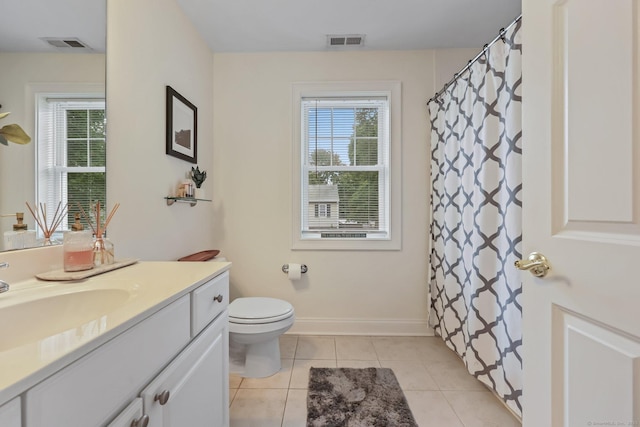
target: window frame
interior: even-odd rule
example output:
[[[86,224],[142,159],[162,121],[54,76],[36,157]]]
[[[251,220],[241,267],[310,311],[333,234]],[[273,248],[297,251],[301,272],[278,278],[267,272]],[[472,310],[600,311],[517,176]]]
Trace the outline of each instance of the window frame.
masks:
[[[36,145],[35,154],[35,191],[36,207],[41,203],[46,203],[46,194],[50,192],[49,186],[54,185],[55,198],[62,202],[63,207],[67,202],[68,198],[66,184],[69,173],[104,173],[106,178],[106,151],[105,153],[105,166],[76,166],[60,165],[61,158],[66,158],[66,146],[60,146],[54,149],[55,157],[55,165],[48,167],[42,164],[40,156],[42,139],[40,125],[40,102],[46,102],[46,98],[58,98],[66,100],[71,104],[60,108],[60,112],[76,109],[73,103],[84,104],[88,102],[102,102],[102,108],[79,108],[88,110],[104,110],[106,115],[106,102],[103,84],[78,84],[60,85],[36,84],[29,87],[33,101],[33,107],[35,111],[35,141]],[[40,176],[47,168],[60,177],[48,186],[43,184]],[[63,221],[54,234],[58,238],[68,227],[67,221]],[[59,139],[65,139],[64,129],[56,129],[54,143],[58,144]],[[53,215],[57,205],[53,206],[47,204],[47,216]]]
[[[295,83],[292,86],[293,99],[292,174],[292,250],[401,250],[401,144],[401,83],[397,81],[357,81],[355,82],[327,82]],[[370,233],[369,237],[321,238],[319,233],[303,233],[302,226],[304,222],[303,196],[302,191],[306,182],[304,163],[306,155],[302,132],[304,128],[302,108],[304,98],[314,98],[384,97],[388,98],[389,129],[388,127],[389,142],[386,179],[389,185],[379,187],[386,187],[388,191],[386,209],[388,231],[384,237]],[[344,232],[349,234],[350,230]]]

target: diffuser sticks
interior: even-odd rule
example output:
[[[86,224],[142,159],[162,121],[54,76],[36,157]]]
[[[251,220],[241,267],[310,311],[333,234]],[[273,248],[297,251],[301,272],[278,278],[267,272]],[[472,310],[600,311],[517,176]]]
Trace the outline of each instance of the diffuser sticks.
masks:
[[[59,202],[58,206],[50,223],[47,218],[46,203],[39,203],[40,211],[33,209],[26,201],[26,205],[33,217],[36,223],[42,231],[45,239],[44,244],[46,245],[51,244],[51,237],[62,221],[66,217],[68,210],[68,204],[65,204],[62,208],[62,202]]]

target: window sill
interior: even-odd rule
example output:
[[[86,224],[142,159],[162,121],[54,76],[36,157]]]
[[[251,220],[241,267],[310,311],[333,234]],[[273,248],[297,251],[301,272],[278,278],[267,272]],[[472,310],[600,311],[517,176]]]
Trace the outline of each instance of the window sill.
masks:
[[[301,238],[293,240],[292,246],[292,250],[351,250],[356,251],[379,250],[401,250],[401,245],[399,241],[388,238],[324,238]]]

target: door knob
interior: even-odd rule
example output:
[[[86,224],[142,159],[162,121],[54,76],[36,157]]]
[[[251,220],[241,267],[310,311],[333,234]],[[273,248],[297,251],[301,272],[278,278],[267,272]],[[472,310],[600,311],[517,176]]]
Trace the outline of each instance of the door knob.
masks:
[[[545,256],[540,253],[536,252],[532,252],[529,256],[527,260],[523,260],[515,261],[515,267],[521,270],[529,270],[534,276],[539,277],[544,277],[550,269],[550,266]]]

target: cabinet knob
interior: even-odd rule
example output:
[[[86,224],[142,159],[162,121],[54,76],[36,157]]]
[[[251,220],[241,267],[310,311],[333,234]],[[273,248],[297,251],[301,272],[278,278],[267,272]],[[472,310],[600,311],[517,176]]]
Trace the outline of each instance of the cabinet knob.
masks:
[[[213,298],[213,300],[219,302],[217,303],[221,303],[223,300],[223,295],[220,294],[218,295],[217,296]]]
[[[131,427],[147,427],[149,423],[149,416],[146,414],[135,420],[133,420],[130,426]]]
[[[165,390],[160,393],[155,395],[154,400],[155,401],[159,401],[160,405],[164,405],[168,402],[170,395],[170,394],[169,390]]]

